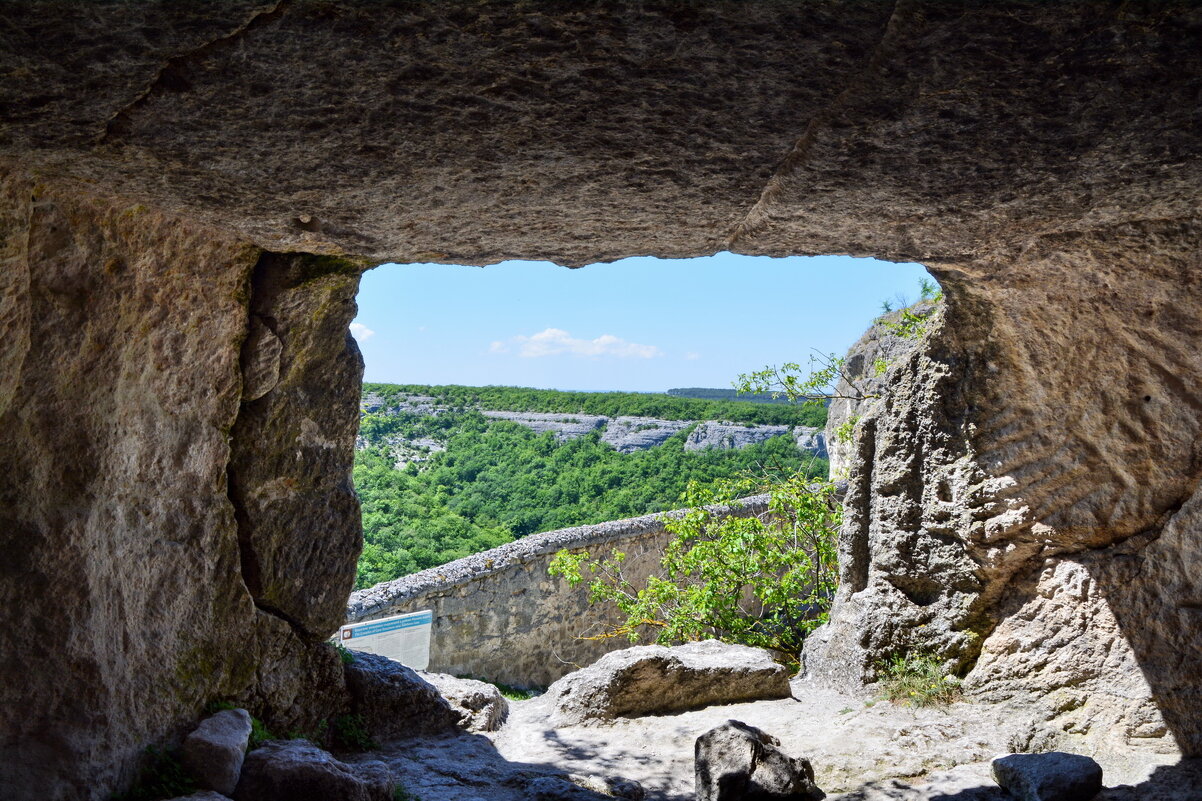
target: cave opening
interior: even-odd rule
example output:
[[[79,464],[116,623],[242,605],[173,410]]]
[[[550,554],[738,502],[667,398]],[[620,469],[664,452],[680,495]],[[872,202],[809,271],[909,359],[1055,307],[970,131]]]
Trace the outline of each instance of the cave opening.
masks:
[[[366,539],[355,588],[362,590],[534,534],[675,509],[688,479],[711,480],[766,463],[827,478],[826,409],[798,410],[767,392],[742,396],[732,389],[741,375],[793,361],[809,371],[841,358],[883,316],[930,300],[942,291],[922,265],[843,256],[774,258],[723,254],[682,260],[636,257],[569,270],[549,262],[509,261],[484,267],[438,264],[386,264],[364,274],[358,296],[359,312],[350,327],[365,360],[364,385],[354,468]],[[854,355],[848,365],[877,381],[891,363],[886,352]],[[693,404],[692,418],[706,413],[729,425],[721,436],[700,436],[686,406]],[[654,456],[664,447],[683,448],[687,463]],[[735,419],[732,407],[750,407],[749,398],[761,402],[745,419]],[[712,411],[698,412],[696,401],[712,402]]]

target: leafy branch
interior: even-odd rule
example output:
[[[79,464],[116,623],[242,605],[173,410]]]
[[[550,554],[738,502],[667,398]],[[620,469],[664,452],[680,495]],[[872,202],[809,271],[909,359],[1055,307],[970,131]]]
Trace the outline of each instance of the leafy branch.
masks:
[[[824,354],[816,351],[809,358],[806,369],[796,362],[785,363],[779,366],[768,366],[761,370],[740,375],[734,385],[739,393],[770,393],[775,397],[785,396],[789,401],[806,405],[824,405],[832,399],[844,399],[858,402],[878,396],[865,390],[860,380],[845,370],[845,359],[832,354]]]
[[[573,587],[587,580],[592,603],[611,601],[625,618],[591,640],[623,636],[635,642],[645,638],[666,644],[713,638],[771,649],[796,662],[806,635],[826,619],[837,582],[835,535],[842,517],[832,484],[797,475],[771,484],[767,513],[751,516],[730,516],[729,507],[737,497],[766,488],[753,478],[724,482],[714,489],[691,482],[685,496],[689,507],[682,516],[663,521],[672,538],[662,556],[659,572],[637,587],[622,572],[625,554],[616,550],[606,559],[590,559],[586,553],[558,552],[549,569],[551,575],[564,577]]]

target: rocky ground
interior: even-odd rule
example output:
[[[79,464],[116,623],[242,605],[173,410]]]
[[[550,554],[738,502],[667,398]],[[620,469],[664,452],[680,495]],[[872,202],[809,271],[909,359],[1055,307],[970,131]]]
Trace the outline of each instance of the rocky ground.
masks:
[[[498,732],[395,741],[373,757],[384,759],[404,786],[423,801],[526,800],[533,777],[567,772],[575,775],[638,780],[650,800],[681,801],[694,798],[694,741],[700,734],[731,719],[747,722],[777,736],[785,753],[807,757],[812,762],[818,783],[832,801],[1000,801],[1010,798],[991,780],[988,760],[1022,745],[1032,726],[1020,713],[1002,706],[959,702],[946,707],[916,709],[873,700],[871,694],[849,696],[793,679],[793,698],[715,706],[683,713],[623,719],[604,725],[552,727],[550,696],[512,703],[508,721]],[[1098,801],[1202,800],[1202,763],[1134,764],[1101,756],[1106,787]]]

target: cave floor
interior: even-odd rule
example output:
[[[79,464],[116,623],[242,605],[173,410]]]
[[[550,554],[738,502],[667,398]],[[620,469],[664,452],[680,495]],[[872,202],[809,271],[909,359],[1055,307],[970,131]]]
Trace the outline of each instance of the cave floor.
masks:
[[[499,732],[414,739],[389,743],[369,758],[384,759],[404,786],[422,801],[505,801],[531,798],[526,785],[539,776],[569,774],[640,781],[653,801],[690,801],[693,797],[693,743],[700,734],[733,718],[754,725],[778,737],[784,752],[811,760],[818,784],[834,801],[1006,801],[1010,797],[994,785],[988,769],[991,757],[1014,750],[1031,734],[1031,720],[1020,710],[999,705],[960,702],[945,707],[917,709],[874,700],[870,694],[850,696],[794,679],[792,699],[715,706],[682,713],[619,720],[606,725],[553,728],[548,725],[549,700],[545,697],[511,703],[510,717]],[[1119,756],[1094,753],[1104,769],[1107,788],[1096,801],[1202,801],[1202,760],[1180,762],[1165,755],[1139,753]]]

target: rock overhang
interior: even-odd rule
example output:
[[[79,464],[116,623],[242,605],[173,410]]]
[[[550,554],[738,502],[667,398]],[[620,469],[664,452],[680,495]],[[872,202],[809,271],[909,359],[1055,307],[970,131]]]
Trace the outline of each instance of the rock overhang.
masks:
[[[65,173],[235,231],[267,249],[356,254],[375,260],[489,263],[508,257],[548,258],[572,266],[638,254],[699,255],[722,250],[775,255],[842,253],[938,263],[971,260],[1042,233],[1189,214],[1197,199],[1198,47],[1199,10],[1188,2],[1149,9],[1015,2],[988,7],[922,2],[513,4],[505,3],[221,2],[186,10],[141,3],[95,6],[31,1],[6,5],[6,20],[29,35],[8,37],[0,60],[18,80],[6,82],[0,151],[48,175]]]

